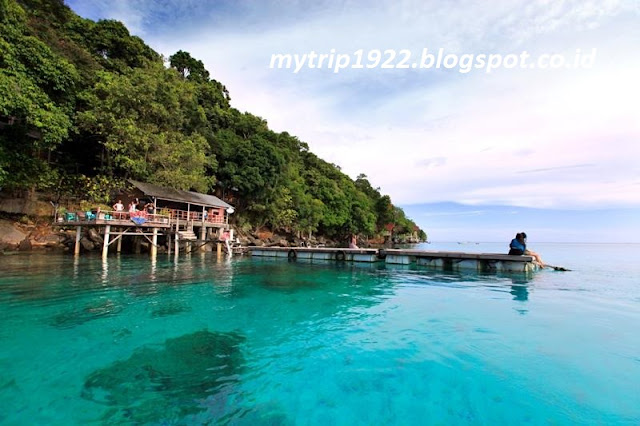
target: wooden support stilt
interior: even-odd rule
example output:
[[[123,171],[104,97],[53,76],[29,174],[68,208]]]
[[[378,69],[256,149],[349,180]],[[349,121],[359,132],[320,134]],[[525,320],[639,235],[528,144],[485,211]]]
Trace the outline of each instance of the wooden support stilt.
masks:
[[[110,236],[110,225],[106,225],[105,227],[103,243],[102,256],[104,258],[106,258],[108,253],[108,248]]]
[[[217,255],[218,257],[221,256],[222,252],[222,244],[218,242],[217,245]]]
[[[153,232],[152,240],[151,244],[150,251],[152,259],[155,259],[157,255],[157,244],[158,228],[153,227]]]
[[[117,243],[116,251],[117,253],[121,253],[122,246],[122,242],[123,236],[120,236],[120,238],[118,238]]]
[[[167,235],[167,240],[168,244],[167,245],[168,248],[167,252],[169,256],[171,255],[172,247],[172,241],[171,232],[170,229]]]
[[[140,254],[141,252],[141,237],[135,236],[134,237],[134,253],[136,254]]]
[[[74,250],[74,255],[79,255],[80,253],[80,248],[81,230],[82,230],[81,226],[77,226],[76,229],[76,236]]]
[[[179,222],[180,222],[179,218],[176,218],[176,223],[175,236],[174,234],[175,239],[174,241],[175,255],[176,257],[179,253]]]
[[[202,226],[200,230],[200,238],[201,242],[200,251],[204,252],[205,251],[206,251],[205,245],[206,235],[206,230],[205,226]]]

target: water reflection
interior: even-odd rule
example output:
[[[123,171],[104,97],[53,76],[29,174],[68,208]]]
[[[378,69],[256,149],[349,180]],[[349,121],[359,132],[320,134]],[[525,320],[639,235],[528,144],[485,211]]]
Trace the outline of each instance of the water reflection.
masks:
[[[513,284],[511,287],[511,291],[510,293],[514,296],[513,300],[521,301],[523,302],[528,300],[529,293],[526,282],[525,284]]]
[[[512,284],[510,293],[514,296],[513,300],[521,301],[524,302],[528,300],[529,296],[529,292],[528,285],[532,281],[532,277],[527,275],[515,275],[511,277]]]
[[[518,274],[489,274],[441,271],[413,265],[387,265],[380,263],[289,262],[282,259],[257,259],[217,257],[216,253],[197,252],[189,256],[149,258],[145,256],[115,255],[104,259],[98,256],[22,256],[19,261],[3,264],[13,270],[14,278],[4,277],[8,284],[4,289],[25,296],[28,292],[33,300],[76,296],[83,292],[104,291],[108,288],[121,288],[139,298],[161,293],[177,285],[184,285],[209,283],[217,294],[240,296],[256,284],[266,290],[276,292],[298,292],[304,289],[323,291],[333,286],[335,280],[348,286],[341,291],[363,290],[357,284],[374,279],[386,284],[380,287],[367,284],[370,295],[388,295],[397,285],[410,286],[434,286],[456,288],[485,287],[492,291],[505,291],[511,294],[513,300],[522,304],[529,300],[533,276]]]
[[[101,279],[103,284],[108,285],[108,275],[109,263],[107,258],[103,256],[102,261],[102,270]]]
[[[526,307],[523,303],[529,301],[529,286],[532,280],[531,277],[524,275],[526,276],[515,276],[511,277],[511,281],[512,281],[510,293],[513,296],[513,300],[522,303],[514,308],[519,314],[524,315],[528,313],[528,309]]]
[[[73,278],[75,281],[78,277],[79,272],[80,256],[77,255],[73,257]]]
[[[156,282],[157,278],[156,274],[157,272],[157,258],[158,257],[154,256],[151,258],[151,262],[150,281],[152,282]]]
[[[178,275],[179,271],[179,259],[178,252],[177,250],[174,254],[173,263],[173,279],[174,281],[177,280]]]

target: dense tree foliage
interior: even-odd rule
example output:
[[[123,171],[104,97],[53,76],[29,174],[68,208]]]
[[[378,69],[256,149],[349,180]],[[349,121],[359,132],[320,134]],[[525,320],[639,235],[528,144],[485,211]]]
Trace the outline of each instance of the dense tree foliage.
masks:
[[[217,194],[237,206],[237,224],[249,228],[267,227],[306,235],[317,232],[339,239],[357,233],[363,236],[413,234],[421,232],[388,197],[372,186],[363,174],[353,181],[337,167],[324,161],[309,151],[308,145],[290,134],[271,131],[263,118],[231,108],[227,88],[212,78],[202,62],[181,50],[165,60],[119,22],[111,20],[92,21],[78,17],[60,0],[0,0],[0,187],[5,191],[38,190],[62,192],[104,202],[130,178],[177,188]]]

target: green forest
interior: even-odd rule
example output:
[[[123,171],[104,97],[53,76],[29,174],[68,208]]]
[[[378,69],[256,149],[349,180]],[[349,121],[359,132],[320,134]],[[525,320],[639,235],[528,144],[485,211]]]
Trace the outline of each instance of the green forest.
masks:
[[[273,230],[342,238],[350,234],[373,237],[389,231],[398,236],[417,232],[422,240],[427,236],[385,195],[372,186],[364,174],[353,180],[337,167],[314,155],[307,144],[286,132],[278,133],[270,130],[265,119],[231,107],[231,97],[224,84],[215,80],[200,60],[181,50],[167,58],[157,53],[136,36],[132,36],[122,23],[112,20],[93,21],[79,17],[60,0],[0,0],[0,187],[4,193],[46,193],[57,199],[65,197],[99,203],[110,203],[115,192],[127,187],[127,178],[180,189],[216,194],[236,207],[235,225],[244,230],[266,228]]]

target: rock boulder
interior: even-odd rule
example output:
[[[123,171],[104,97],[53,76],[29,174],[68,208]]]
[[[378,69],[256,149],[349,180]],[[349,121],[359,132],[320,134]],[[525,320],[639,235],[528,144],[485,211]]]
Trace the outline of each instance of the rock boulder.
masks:
[[[31,251],[32,249],[32,244],[29,238],[24,238],[19,244],[18,249],[21,251]]]
[[[26,233],[14,226],[12,222],[4,220],[0,220],[0,240],[8,244],[15,245],[19,244],[27,237]]]
[[[86,237],[82,237],[80,241],[80,242],[82,246],[85,250],[90,251],[94,249],[95,247],[94,243],[89,239]]]
[[[93,228],[89,228],[87,233],[89,238],[94,244],[98,245],[102,245],[103,243],[103,237]]]

